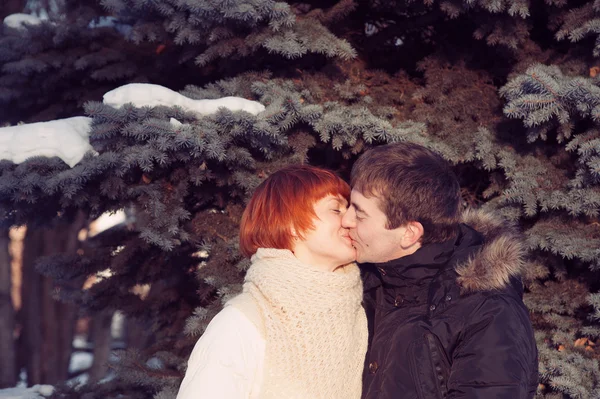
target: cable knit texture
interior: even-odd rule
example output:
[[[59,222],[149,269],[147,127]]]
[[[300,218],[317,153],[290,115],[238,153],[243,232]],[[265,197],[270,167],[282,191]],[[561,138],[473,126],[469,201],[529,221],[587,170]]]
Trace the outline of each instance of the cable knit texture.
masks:
[[[247,273],[242,294],[227,303],[242,310],[257,326],[264,335],[266,341],[263,380],[260,395],[261,399],[289,398],[300,399],[345,399],[360,398],[362,387],[362,373],[367,345],[367,323],[365,313],[361,303],[363,294],[359,268],[353,263],[331,272],[322,271],[302,263],[288,250],[260,248],[252,258],[252,264]],[[257,310],[253,316],[252,307]]]

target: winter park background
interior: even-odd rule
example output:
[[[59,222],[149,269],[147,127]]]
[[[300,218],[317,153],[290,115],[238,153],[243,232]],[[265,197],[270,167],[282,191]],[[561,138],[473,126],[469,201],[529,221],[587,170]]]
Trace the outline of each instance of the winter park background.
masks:
[[[413,141],[438,151],[453,164],[461,183],[465,207],[491,208],[521,226],[529,249],[525,302],[530,309],[540,356],[540,382],[537,398],[600,398],[600,50],[600,0],[345,0],[292,2],[260,0],[3,0],[0,7],[0,142],[0,398],[175,398],[192,346],[228,297],[239,291],[248,262],[239,255],[236,236],[241,211],[252,190],[271,172],[286,164],[304,162],[333,169],[346,178],[354,160],[367,148],[388,142]]]

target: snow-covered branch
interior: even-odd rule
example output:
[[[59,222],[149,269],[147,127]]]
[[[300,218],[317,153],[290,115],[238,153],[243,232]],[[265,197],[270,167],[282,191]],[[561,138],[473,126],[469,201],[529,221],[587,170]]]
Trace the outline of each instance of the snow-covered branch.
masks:
[[[88,137],[90,129],[91,118],[85,117],[75,117],[59,120],[5,127],[0,129],[0,159],[6,159],[18,164],[33,156],[59,157],[71,167],[78,163],[88,151],[92,150]]]
[[[42,19],[36,16],[28,14],[20,13],[12,14],[4,18],[3,22],[5,26],[15,29],[24,29],[26,25],[38,25],[42,23]]]
[[[115,108],[119,108],[128,103],[132,103],[135,107],[151,106],[178,106],[188,111],[194,112],[203,115],[207,115],[215,113],[222,107],[235,111],[245,111],[255,115],[265,110],[265,106],[258,102],[239,97],[225,97],[218,99],[209,99],[197,100],[191,99],[160,85],[140,83],[134,83],[122,86],[107,93],[103,96],[104,103]]]

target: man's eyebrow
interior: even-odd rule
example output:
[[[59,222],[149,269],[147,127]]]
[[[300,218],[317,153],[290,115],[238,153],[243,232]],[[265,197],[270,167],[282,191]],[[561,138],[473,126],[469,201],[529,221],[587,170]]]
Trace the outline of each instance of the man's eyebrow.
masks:
[[[355,208],[357,212],[364,213],[362,214],[368,215],[368,213],[362,208],[357,204],[355,202],[351,202],[351,205]]]

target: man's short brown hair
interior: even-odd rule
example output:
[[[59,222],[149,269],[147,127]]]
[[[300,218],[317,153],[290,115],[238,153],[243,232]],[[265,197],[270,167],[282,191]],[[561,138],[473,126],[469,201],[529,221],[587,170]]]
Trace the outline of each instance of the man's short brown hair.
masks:
[[[351,173],[351,187],[367,197],[377,197],[380,201],[380,206],[388,220],[387,229],[394,229],[412,221],[416,221],[422,224],[424,229],[422,244],[445,241],[455,237],[458,227],[461,198],[459,183],[448,162],[434,152],[414,143],[396,143],[376,147],[364,153],[354,164]]]

